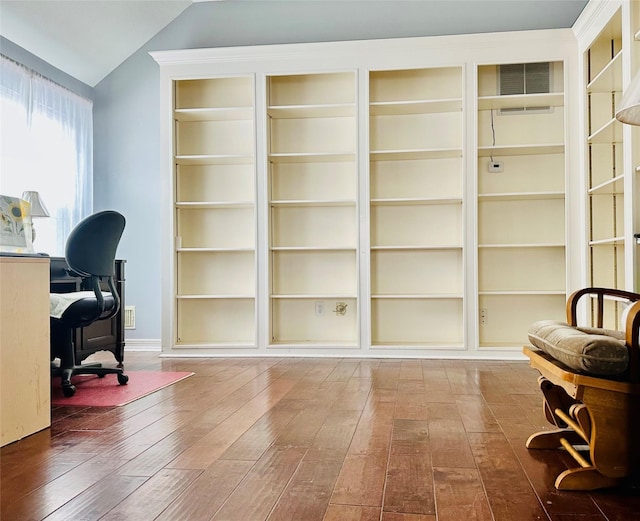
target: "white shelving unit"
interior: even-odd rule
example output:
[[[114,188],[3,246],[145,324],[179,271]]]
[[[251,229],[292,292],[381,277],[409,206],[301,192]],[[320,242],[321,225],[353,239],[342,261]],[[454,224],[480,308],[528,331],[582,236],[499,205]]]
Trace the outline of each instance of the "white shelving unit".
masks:
[[[354,72],[272,75],[267,77],[268,176],[270,233],[270,343],[275,346],[292,345],[303,347],[356,347],[358,343],[358,249],[356,76]]]
[[[637,130],[615,120],[615,112],[628,82],[640,68],[640,54],[637,36],[640,25],[640,7],[637,2],[615,2],[606,6],[599,17],[593,17],[598,23],[597,32],[584,47],[583,55],[585,72],[583,85],[586,113],[585,130],[587,155],[587,206],[589,284],[638,291],[638,279],[640,272],[638,265],[638,249],[633,236],[640,228],[640,214],[637,208],[637,202],[640,195],[636,166],[640,160],[640,146]],[[606,327],[620,328],[623,308],[615,302],[606,302],[612,309],[606,316],[613,317]]]
[[[631,207],[635,207],[635,213],[631,212],[629,229],[633,235],[630,250],[631,264],[630,273],[633,281],[627,286],[640,294],[640,236],[640,210],[638,202],[640,201],[640,129],[636,128],[630,130],[630,167],[629,183],[632,202]],[[631,72],[631,78],[640,73],[640,3],[634,1],[630,6],[631,32],[633,36],[631,43],[632,47],[629,60]]]
[[[566,297],[565,176],[564,88],[563,62],[552,62],[549,66],[549,92],[527,94],[525,82],[522,94],[499,95],[500,64],[478,66],[478,162],[477,169],[478,283],[479,349],[513,348],[525,344],[528,325],[536,320],[554,318],[563,320]],[[493,162],[501,166],[492,170]]]
[[[463,73],[461,67],[371,71],[369,75],[370,195],[370,238],[371,340],[373,348],[425,348],[445,346],[449,349],[464,349],[464,271],[462,143],[463,129]]]
[[[256,253],[254,80],[252,75],[222,78],[177,80],[174,84],[174,134],[175,290],[175,336],[173,340],[176,348],[193,348],[222,346],[251,347],[256,346]]]
[[[562,318],[567,287],[567,223],[581,222],[578,206],[568,207],[564,174],[573,171],[579,140],[565,129],[568,108],[565,77],[577,88],[575,36],[571,29],[455,36],[152,52],[160,67],[162,102],[167,109],[161,136],[169,183],[164,250],[163,352],[172,356],[281,356],[519,358],[529,323],[539,318]],[[553,63],[551,92],[501,96],[496,83],[498,64],[533,63],[546,60]],[[491,159],[505,162],[503,173],[489,173],[486,166]]]
[[[623,157],[624,152],[622,124],[615,119],[615,107],[622,94],[623,76],[622,16],[619,10],[587,49],[585,56],[587,75],[585,88],[587,103],[588,196],[589,248],[589,284],[625,289],[625,239],[624,235],[625,177]],[[617,314],[608,312],[611,317]],[[615,328],[617,324],[608,324]]]

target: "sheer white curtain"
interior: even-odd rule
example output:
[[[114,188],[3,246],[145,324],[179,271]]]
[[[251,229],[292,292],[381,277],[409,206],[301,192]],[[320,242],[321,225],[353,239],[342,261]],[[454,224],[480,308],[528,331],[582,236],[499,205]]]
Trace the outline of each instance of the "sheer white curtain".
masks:
[[[0,194],[20,197],[24,190],[33,190],[39,192],[51,216],[47,218],[33,219],[37,235],[34,245],[35,251],[62,256],[66,239],[72,228],[84,217],[92,213],[93,139],[92,101],[82,97],[0,54]]]

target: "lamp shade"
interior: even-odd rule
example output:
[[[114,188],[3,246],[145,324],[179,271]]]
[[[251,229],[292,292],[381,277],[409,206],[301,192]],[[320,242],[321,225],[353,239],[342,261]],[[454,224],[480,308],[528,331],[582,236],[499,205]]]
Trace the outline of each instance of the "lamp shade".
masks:
[[[627,88],[617,110],[615,117],[623,123],[634,125],[640,125],[640,71],[633,79],[629,86]]]
[[[22,195],[22,199],[30,203],[30,213],[31,217],[49,217],[50,215],[47,209],[37,191],[25,191]]]

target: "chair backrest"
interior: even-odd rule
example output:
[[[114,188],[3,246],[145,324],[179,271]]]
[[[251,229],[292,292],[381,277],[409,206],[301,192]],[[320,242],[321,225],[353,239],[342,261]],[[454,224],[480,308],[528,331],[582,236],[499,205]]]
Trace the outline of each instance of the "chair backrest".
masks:
[[[71,232],[67,240],[65,254],[67,263],[72,270],[83,276],[113,277],[115,273],[115,261],[116,251],[126,224],[124,216],[115,211],[108,210],[93,214],[81,221]]]

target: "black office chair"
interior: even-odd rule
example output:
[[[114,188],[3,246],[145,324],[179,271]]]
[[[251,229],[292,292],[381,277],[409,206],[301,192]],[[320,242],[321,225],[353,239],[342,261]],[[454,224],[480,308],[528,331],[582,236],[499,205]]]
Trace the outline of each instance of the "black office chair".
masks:
[[[120,311],[120,298],[114,283],[116,251],[125,226],[125,217],[114,211],[102,211],[85,218],[71,231],[66,244],[65,257],[70,270],[83,277],[83,286],[92,290],[61,294],[51,294],[52,310],[50,318],[51,332],[51,359],[60,358],[60,366],[52,364],[52,376],[61,376],[61,383],[64,396],[69,397],[75,394],[76,388],[71,382],[71,376],[78,374],[94,374],[101,378],[108,374],[116,374],[119,385],[124,385],[129,381],[122,368],[106,368],[99,364],[75,365],[74,329],[87,326],[95,321],[109,319]],[[105,281],[110,292],[102,292],[101,285]]]

